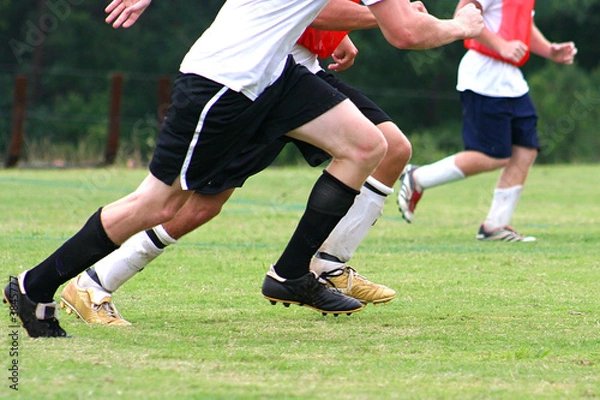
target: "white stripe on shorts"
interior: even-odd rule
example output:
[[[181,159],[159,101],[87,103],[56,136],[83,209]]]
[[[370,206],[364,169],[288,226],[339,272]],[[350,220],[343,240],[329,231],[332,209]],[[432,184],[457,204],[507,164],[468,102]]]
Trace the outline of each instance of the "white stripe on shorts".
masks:
[[[190,144],[180,173],[180,180],[181,186],[183,190],[189,190],[186,179],[186,174],[189,168],[190,162],[204,124],[205,119],[207,114],[210,110],[213,105],[219,100],[228,89],[225,85],[218,93],[209,100],[203,109],[201,113],[195,130],[194,135]]]

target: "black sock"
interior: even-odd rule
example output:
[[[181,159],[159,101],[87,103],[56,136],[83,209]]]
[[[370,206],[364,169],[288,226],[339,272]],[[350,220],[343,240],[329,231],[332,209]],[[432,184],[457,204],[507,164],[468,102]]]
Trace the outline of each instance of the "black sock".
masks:
[[[354,202],[355,198],[359,192],[349,187],[331,175],[327,171],[323,171],[323,175],[316,182],[310,195],[305,212],[286,248],[275,265],[275,270],[278,275],[284,278],[293,279],[299,278],[309,272],[310,260]]]
[[[34,302],[52,302],[55,293],[61,285],[118,248],[108,237],[100,220],[101,208],[95,213],[91,216],[81,230],[67,241],[43,262],[27,272],[25,284],[26,293]]]

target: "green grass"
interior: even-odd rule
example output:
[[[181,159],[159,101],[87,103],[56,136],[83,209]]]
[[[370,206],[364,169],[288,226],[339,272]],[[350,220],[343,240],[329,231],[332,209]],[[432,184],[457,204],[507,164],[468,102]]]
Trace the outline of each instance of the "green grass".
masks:
[[[270,169],[249,181],[230,201],[217,219],[179,241],[114,296],[122,314],[135,325],[123,328],[89,326],[62,312],[61,323],[73,339],[31,339],[19,330],[19,393],[9,390],[9,314],[4,308],[0,398],[54,399],[468,399],[591,398],[600,396],[600,166],[535,166],[512,223],[522,232],[539,238],[537,243],[478,243],[473,236],[487,212],[497,173],[487,174],[427,191],[410,226],[401,220],[393,198],[388,199],[385,213],[351,261],[359,272],[398,291],[398,298],[386,306],[369,306],[353,316],[325,317],[307,308],[271,306],[259,293],[268,265],[277,259],[304,209],[305,199],[320,170],[303,168]],[[140,170],[110,169],[102,170],[0,170],[0,268],[5,279],[38,263],[73,234],[98,207],[132,191],[146,174]]]

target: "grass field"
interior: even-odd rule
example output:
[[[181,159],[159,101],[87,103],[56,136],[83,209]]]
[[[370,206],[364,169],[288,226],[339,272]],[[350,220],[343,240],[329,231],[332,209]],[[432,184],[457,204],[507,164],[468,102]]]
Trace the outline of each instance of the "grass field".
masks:
[[[351,261],[361,274],[398,290],[398,298],[384,307],[370,305],[353,316],[324,317],[308,308],[273,306],[260,295],[260,287],[269,264],[277,259],[302,213],[307,195],[320,170],[303,168],[270,169],[249,181],[231,200],[216,220],[179,241],[114,296],[118,308],[135,325],[123,328],[91,326],[61,312],[61,325],[74,337],[70,339],[29,339],[22,327],[18,332],[18,355],[10,355],[12,340],[8,308],[3,305],[1,363],[3,374],[0,398],[55,399],[464,399],[599,398],[600,394],[600,165],[590,166],[535,166],[512,223],[522,232],[539,238],[537,243],[479,243],[474,239],[477,228],[486,214],[497,175],[492,173],[428,191],[420,203],[412,226],[402,221],[392,198],[388,200],[385,213]],[[0,170],[0,269],[5,279],[35,265],[73,234],[98,207],[132,191],[145,175],[143,170],[103,169],[97,170]],[[10,389],[10,366],[18,361],[18,393]]]

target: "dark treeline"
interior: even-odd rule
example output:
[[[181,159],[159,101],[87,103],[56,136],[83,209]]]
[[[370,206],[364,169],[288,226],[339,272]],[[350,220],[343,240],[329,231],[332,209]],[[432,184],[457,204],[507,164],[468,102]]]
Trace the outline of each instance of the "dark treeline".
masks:
[[[5,154],[8,140],[14,79],[17,74],[27,74],[29,79],[26,127],[28,158],[60,157],[75,158],[101,157],[109,104],[109,76],[118,71],[125,73],[125,92],[122,126],[122,156],[146,161],[152,149],[156,133],[157,79],[165,75],[173,77],[185,52],[216,15],[223,0],[179,0],[155,1],[133,28],[116,30],[104,23],[104,7],[109,3],[77,0],[22,0],[17,2],[0,2],[0,34],[2,46],[0,50],[0,84],[3,89],[0,99],[0,159]],[[540,162],[594,162],[600,160],[600,142],[596,133],[600,120],[600,50],[597,39],[600,28],[600,0],[561,1],[543,0],[536,7],[536,24],[551,41],[575,40],[579,53],[574,66],[559,66],[534,56],[524,68],[540,115],[540,131],[544,145]],[[350,36],[360,51],[355,67],[341,74],[343,79],[362,90],[392,116],[413,142],[416,162],[430,161],[460,148],[460,105],[454,88],[457,66],[464,49],[460,42],[429,51],[400,51],[387,44],[378,30],[352,32]],[[456,5],[454,0],[425,1],[430,13],[442,18],[450,18]]]

